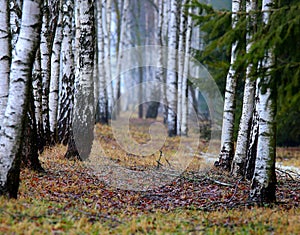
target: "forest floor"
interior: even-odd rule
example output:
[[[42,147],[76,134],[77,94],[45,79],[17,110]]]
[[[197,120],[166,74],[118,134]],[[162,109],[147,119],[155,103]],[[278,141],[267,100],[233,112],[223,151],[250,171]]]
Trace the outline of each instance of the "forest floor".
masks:
[[[300,174],[286,170],[276,169],[278,182],[276,194],[277,204],[258,207],[248,202],[249,188],[250,182],[234,179],[227,174],[216,169],[195,153],[187,167],[179,174],[174,174],[175,171],[167,171],[167,167],[172,165],[171,156],[180,142],[179,138],[168,139],[162,149],[162,158],[158,152],[148,157],[140,157],[130,154],[118,147],[111,128],[107,126],[97,126],[96,139],[105,150],[106,158],[120,166],[129,169],[144,178],[143,172],[154,174],[146,169],[164,170],[167,174],[159,176],[168,179],[161,184],[159,180],[154,178],[153,182],[148,182],[148,190],[129,180],[127,175],[123,176],[113,175],[114,168],[106,175],[101,174],[87,163],[76,160],[65,160],[64,155],[66,148],[62,146],[57,146],[46,150],[39,156],[46,173],[37,173],[25,168],[21,172],[21,182],[18,200],[8,200],[0,197],[0,234],[300,234]],[[300,158],[299,149],[278,148],[278,160],[287,165],[299,166]],[[137,141],[142,143],[150,137],[143,134],[133,127],[131,131]],[[205,150],[205,141],[200,143],[199,151]],[[110,174],[118,184],[114,185],[109,180]],[[130,189],[131,183],[137,190]],[[137,177],[141,184],[146,183]],[[101,151],[96,148],[96,152]]]

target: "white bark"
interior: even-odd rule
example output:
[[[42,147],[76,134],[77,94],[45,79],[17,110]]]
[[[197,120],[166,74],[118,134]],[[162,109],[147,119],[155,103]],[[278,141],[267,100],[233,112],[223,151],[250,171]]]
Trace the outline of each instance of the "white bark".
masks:
[[[236,60],[236,56],[237,42],[232,44],[231,54],[230,67],[227,75],[226,82],[225,95],[223,116],[223,120],[221,140],[221,147],[219,157],[219,162],[216,164],[225,169],[230,169],[232,158],[233,160],[234,145],[233,141],[234,123],[235,104],[236,84],[237,83],[236,78],[236,72],[233,67]],[[241,5],[241,0],[233,0],[232,5],[232,28],[235,28],[238,20],[237,12],[239,12]]]
[[[167,75],[167,96],[168,114],[167,118],[168,130],[168,136],[175,136],[177,130],[176,126],[177,122],[176,123],[177,107],[177,76],[176,72],[177,72],[176,68],[177,60],[177,53],[172,53],[172,52],[168,54]],[[170,17],[168,33],[168,47],[174,50],[177,48],[177,37],[178,33],[177,16],[179,11],[178,0],[172,0],[171,3],[170,13]]]
[[[63,1],[60,1],[59,8],[59,12],[58,21],[55,34],[51,58],[51,72],[49,96],[49,113],[50,131],[56,136],[57,127],[58,109],[59,82],[60,74],[61,43],[63,39],[62,29],[63,25],[62,2]]]
[[[22,9],[23,1],[21,0],[9,0],[10,6],[10,20],[11,32],[12,38],[11,36],[12,44],[13,49],[18,39],[20,29],[22,13]]]
[[[98,110],[98,121],[103,124],[107,124],[108,122],[108,112],[107,108],[108,103],[107,96],[107,90],[105,76],[105,60],[104,62],[105,56],[104,42],[103,21],[103,5],[101,1],[96,1],[97,7],[97,32],[98,54],[98,65],[99,86]]]
[[[48,1],[44,1],[43,14],[43,20],[41,36],[40,50],[41,56],[41,65],[42,87],[42,105],[43,125],[44,137],[47,141],[50,136],[49,111],[49,88],[50,84],[51,56],[51,43],[49,23],[49,10]]]
[[[123,61],[122,62],[123,57],[123,53],[126,37],[125,39],[127,24],[128,16],[129,4],[129,0],[124,0],[124,4],[123,6],[121,23],[120,34],[119,46],[117,62],[116,75],[116,83],[114,93],[114,97],[116,102],[115,106],[116,104],[117,114],[119,111],[119,106],[120,100],[118,100],[120,97],[120,85],[121,75],[120,73]]]
[[[103,0],[103,5],[105,8],[106,17],[105,18],[105,28],[104,26],[105,38],[104,42],[105,44],[105,66],[106,84],[107,88],[108,104],[108,114],[109,118],[111,118],[113,105],[114,105],[114,95],[112,82],[111,71],[111,18],[112,4],[112,0]]]
[[[184,64],[183,71],[182,80],[183,78],[182,85],[182,97],[181,104],[182,108],[181,127],[181,135],[186,136],[188,133],[188,124],[187,126],[188,118],[188,84],[189,64],[191,47],[192,27],[192,18],[190,15],[192,12],[192,8],[189,8],[189,13],[187,25],[187,30],[185,48]]]
[[[60,91],[59,100],[59,110],[58,129],[58,133],[59,141],[66,144],[70,135],[69,128],[71,122],[73,106],[73,101],[74,79],[74,55],[72,49],[72,18],[73,14],[74,6],[73,0],[64,0],[63,7],[63,36],[61,52],[62,66],[62,74]]]
[[[0,189],[2,192],[7,186],[7,179],[8,173],[12,166],[20,147],[24,122],[23,121],[26,114],[26,106],[28,99],[28,91],[30,78],[32,74],[32,69],[35,55],[39,40],[41,25],[41,0],[24,0],[23,7],[22,22],[19,37],[14,51],[13,52],[10,79],[9,96],[1,131],[0,140]]]
[[[276,105],[271,94],[273,92],[269,86],[271,78],[269,74],[273,61],[271,50],[267,50],[265,57],[262,62],[261,66],[266,69],[266,73],[265,77],[261,79],[261,84],[268,86],[263,89],[259,86],[259,99],[257,108],[259,117],[259,128],[257,148],[257,154],[255,164],[255,168],[251,186],[250,199],[254,201],[258,201],[259,203],[266,202],[272,202],[276,201],[275,192],[276,179],[275,170],[276,143],[275,138],[276,133],[275,120],[275,115]],[[271,6],[273,4],[273,0],[262,0],[263,23],[266,25],[268,24]]]
[[[78,5],[80,12],[80,32],[79,37],[75,40],[79,40],[78,49],[77,70],[75,78],[74,108],[73,128],[74,138],[79,155],[82,160],[88,158],[91,148],[93,140],[94,111],[94,90],[93,85],[94,49],[94,13],[93,0],[85,1],[81,0]]]
[[[177,135],[181,135],[182,112],[182,96],[186,94],[182,88],[182,87],[184,76],[183,74],[184,62],[185,44],[187,29],[187,18],[184,11],[185,11],[185,4],[187,4],[187,1],[184,1],[181,6],[180,21],[179,37],[178,48],[179,55],[178,56],[178,75],[179,73],[178,80],[178,86],[177,107]]]
[[[9,1],[5,0],[0,0],[0,57],[0,112],[0,128],[1,130],[2,123],[4,116],[7,103],[8,96],[9,82],[10,67],[11,51],[10,33],[9,20]]]
[[[245,164],[247,155],[247,151],[249,144],[250,131],[251,121],[253,114],[254,105],[255,85],[255,81],[251,78],[251,74],[253,67],[251,63],[247,68],[246,73],[246,77],[244,90],[242,114],[240,122],[237,140],[236,149],[232,164],[231,170],[233,175],[236,176],[240,175],[244,175]],[[256,0],[246,0],[246,12],[251,15],[251,11],[256,11]],[[249,53],[252,43],[251,41],[253,32],[249,32],[253,25],[248,25],[248,32],[246,38],[247,43],[246,52]],[[250,22],[254,22],[255,19],[253,15],[246,17],[251,17]]]

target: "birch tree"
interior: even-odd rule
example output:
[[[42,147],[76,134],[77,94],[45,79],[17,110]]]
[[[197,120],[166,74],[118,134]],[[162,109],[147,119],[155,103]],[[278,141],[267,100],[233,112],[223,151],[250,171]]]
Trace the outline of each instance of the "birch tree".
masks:
[[[121,79],[121,73],[120,75],[121,69],[123,56],[123,52],[124,48],[126,31],[128,16],[129,4],[129,0],[124,0],[124,4],[123,6],[121,24],[120,33],[120,37],[118,49],[118,56],[117,61],[116,76],[117,74],[116,80],[116,84],[114,94],[114,96],[116,103],[115,102],[116,108],[115,106],[116,115],[119,111],[120,107],[119,108],[120,101],[119,99],[121,95],[120,93],[120,89],[121,83],[120,85]]]
[[[191,7],[190,6],[189,11],[187,26],[187,30],[185,47],[184,62],[182,78],[182,86],[181,109],[182,107],[181,116],[181,128],[180,126],[181,135],[186,136],[188,133],[188,127],[187,123],[188,113],[188,83],[189,63],[189,59],[191,48],[192,27],[192,20],[191,15],[193,11]]]
[[[177,0],[172,0],[170,8],[170,17],[168,33],[168,46],[171,50],[171,51],[168,55],[167,74],[167,96],[168,114],[167,119],[168,131],[168,135],[171,137],[177,135],[177,123],[176,119],[177,111],[177,76],[176,72],[177,62],[177,53],[174,53],[173,50],[176,50],[177,46],[178,26],[177,16],[179,11],[179,4]]]
[[[11,48],[10,25],[9,21],[10,17],[9,12],[9,1],[5,0],[0,0],[0,56],[1,54],[0,61],[0,128],[1,130],[2,123],[4,116],[7,103],[8,96],[9,82],[10,67],[11,53]]]
[[[252,71],[255,67],[251,64],[248,64],[246,71],[246,77],[244,89],[243,101],[242,114],[240,122],[237,140],[236,149],[232,164],[231,171],[234,176],[244,175],[246,159],[247,159],[247,151],[249,144],[250,133],[251,129],[250,129],[254,106],[255,84],[255,80],[251,76]],[[252,45],[252,36],[255,25],[255,17],[254,13],[257,9],[257,4],[256,0],[246,0],[246,13],[248,13],[248,26],[247,24],[248,31],[246,37],[246,53],[249,53]]]
[[[163,45],[163,21],[164,5],[165,5],[164,1],[157,1],[158,3],[158,11],[156,19],[156,31],[155,38],[156,44],[162,47]],[[161,99],[161,95],[162,91],[160,86],[156,86],[151,90],[152,94],[151,95],[154,100],[149,103],[149,106],[147,110],[146,117],[147,118],[156,118],[158,114],[158,109],[160,105],[161,104],[157,101]],[[162,82],[163,81],[164,71],[162,67],[163,61],[162,49],[160,49],[157,54],[158,54],[157,65],[155,76],[155,79],[158,84]]]
[[[96,121],[101,123],[102,124],[108,124],[108,101],[107,92],[105,67],[105,53],[104,42],[103,21],[103,5],[101,1],[96,1],[97,11],[96,16],[97,14],[97,34],[98,52],[97,50],[98,56],[98,70],[97,68],[99,83],[99,96],[97,106],[97,116]]]
[[[221,140],[221,147],[219,157],[219,161],[214,164],[217,166],[219,166],[226,170],[230,170],[231,164],[234,154],[234,148],[233,137],[234,131],[235,105],[236,83],[237,85],[236,76],[236,72],[234,68],[234,64],[237,58],[237,41],[233,43],[231,51],[230,67],[227,75],[226,82],[225,95],[223,116],[223,120]],[[241,0],[232,0],[232,28],[234,29],[238,21],[238,13],[241,8]]]
[[[49,24],[50,19],[50,15],[48,1],[44,1],[43,12],[43,20],[41,36],[40,50],[41,56],[41,65],[42,87],[42,106],[43,126],[43,130],[42,130],[44,134],[43,137],[44,137],[47,144],[49,143],[50,138],[50,134],[49,111],[49,105],[48,107],[49,99],[49,87],[50,83],[51,55],[51,45],[50,22]]]
[[[182,85],[184,77],[183,73],[184,65],[184,56],[182,56],[185,52],[185,44],[187,28],[187,18],[184,11],[185,11],[185,4],[187,4],[187,0],[182,3],[181,9],[180,20],[179,34],[178,51],[179,52],[178,59],[178,75],[179,73],[178,80],[178,85],[177,106],[177,135],[181,135],[182,112],[182,96],[185,95],[183,89],[182,90]]]
[[[275,159],[276,155],[276,143],[275,139],[276,133],[275,116],[276,104],[274,98],[274,93],[275,91],[270,88],[271,77],[270,72],[273,62],[273,57],[271,49],[267,49],[261,65],[265,72],[264,77],[260,78],[257,109],[258,110],[259,122],[257,149],[257,153],[254,173],[251,185],[250,200],[255,201],[259,203],[272,202],[276,200],[275,192],[276,188]],[[268,25],[270,14],[270,9],[274,3],[273,0],[262,0],[263,24]]]
[[[85,160],[89,155],[93,140],[94,112],[94,90],[93,85],[94,49],[94,1],[92,0],[84,1],[86,0],[78,1],[79,16],[79,24],[80,32],[77,39],[78,41],[78,57],[76,63],[75,89],[74,100],[74,113],[73,117],[72,128],[75,145],[69,143],[66,157],[70,157],[74,154],[79,154],[80,159]]]
[[[27,111],[28,93],[34,60],[39,43],[41,27],[41,14],[42,0],[24,0],[23,7],[22,20],[19,37],[13,52],[10,77],[9,95],[6,109],[0,136],[0,152],[1,156],[0,167],[0,194],[15,198],[17,197],[19,183],[20,149],[22,141],[22,136],[24,128],[24,119]]]
[[[60,142],[66,145],[68,142],[70,135],[70,128],[72,116],[73,104],[74,80],[74,56],[72,48],[72,19],[74,8],[74,4],[73,0],[64,0],[63,5],[63,32],[62,47],[61,49],[62,53],[61,57],[62,61],[62,74],[59,101],[60,107],[59,105],[58,126],[58,138]]]
[[[58,140],[57,125],[58,110],[59,90],[59,85],[61,61],[61,49],[63,37],[62,29],[63,25],[62,0],[59,1],[58,12],[58,20],[54,39],[51,57],[51,76],[50,80],[49,101],[49,115],[50,129],[52,142],[57,142]]]
[[[112,4],[112,0],[103,0],[103,5],[105,9],[105,28],[104,26],[105,38],[104,42],[105,44],[105,66],[106,84],[107,88],[108,104],[108,115],[109,119],[112,118],[112,110],[114,103],[114,94],[112,81],[111,72],[111,20]]]

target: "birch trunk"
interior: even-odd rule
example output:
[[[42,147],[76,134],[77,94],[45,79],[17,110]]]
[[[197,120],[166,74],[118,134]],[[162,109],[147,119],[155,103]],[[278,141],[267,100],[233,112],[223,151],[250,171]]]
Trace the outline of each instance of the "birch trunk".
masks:
[[[178,58],[178,72],[179,76],[178,77],[178,84],[177,105],[177,135],[181,135],[182,112],[182,96],[186,94],[182,88],[182,86],[184,77],[183,73],[184,65],[184,56],[183,56],[185,52],[185,44],[187,29],[187,18],[184,11],[185,11],[185,4],[187,4],[187,1],[184,1],[181,6],[180,21],[179,35],[178,50],[179,53]]]
[[[74,79],[74,55],[72,49],[72,17],[74,8],[74,4],[73,0],[64,0],[63,7],[63,36],[61,52],[62,51],[61,57],[62,61],[62,78],[59,99],[59,105],[58,134],[59,143],[60,142],[66,145],[70,136],[70,130],[69,128],[71,124],[73,105]]]
[[[219,161],[215,163],[215,165],[229,171],[230,169],[234,153],[234,146],[233,139],[235,111],[236,87],[237,82],[236,76],[236,72],[233,66],[236,60],[237,56],[236,52],[237,48],[237,42],[234,42],[232,46],[231,53],[231,58],[229,71],[227,75],[226,82],[225,95],[223,117],[223,122],[221,140],[221,147],[219,157]],[[238,20],[238,13],[241,8],[241,0],[233,0],[232,5],[232,28],[235,28]]]
[[[63,25],[62,1],[60,1],[59,6],[58,17],[58,21],[55,34],[54,40],[51,57],[51,72],[49,96],[49,118],[51,135],[51,139],[54,143],[58,141],[57,124],[58,120],[58,110],[59,88],[59,84],[61,61],[61,49],[63,37],[62,29]]]
[[[105,53],[104,42],[103,21],[103,5],[101,1],[96,1],[97,7],[97,32],[98,54],[98,68],[99,84],[99,88],[98,109],[98,116],[98,120],[96,120],[102,124],[108,124],[108,104],[107,89],[105,77]]]
[[[11,53],[11,40],[10,36],[9,13],[9,1],[5,0],[0,0],[0,56],[1,54],[0,61],[0,130],[1,128],[7,103],[8,96],[9,82],[10,67]]]
[[[114,103],[114,95],[112,82],[111,71],[111,18],[112,4],[112,0],[103,0],[103,2],[105,9],[106,16],[105,19],[105,25],[104,29],[105,35],[105,41],[104,39],[105,45],[105,66],[106,84],[107,88],[108,104],[108,118],[111,119],[112,117],[112,111]]]
[[[32,82],[33,90],[34,101],[35,111],[35,116],[37,127],[37,133],[38,139],[37,137],[38,147],[39,151],[42,152],[45,146],[43,133],[43,126],[42,105],[42,87],[41,66],[41,61],[40,52],[39,48],[38,48],[35,59],[32,78],[33,78]]]
[[[257,147],[257,154],[255,164],[255,168],[251,186],[250,196],[250,200],[260,203],[276,202],[276,198],[275,194],[276,188],[275,160],[276,154],[276,143],[275,139],[276,133],[275,117],[276,109],[276,105],[273,92],[270,87],[271,78],[270,75],[270,69],[273,63],[273,57],[270,49],[265,52],[265,57],[262,62],[262,66],[266,71],[266,75],[262,78],[260,82],[258,107],[257,107],[259,118],[259,127]],[[264,25],[268,25],[270,14],[270,10],[274,0],[263,0],[262,3],[263,21]]]
[[[251,73],[253,68],[253,64],[249,64],[246,70],[246,78],[244,90],[242,114],[240,122],[237,140],[236,149],[232,164],[231,171],[232,175],[236,176],[244,176],[245,172],[245,166],[247,155],[247,150],[249,146],[249,142],[251,121],[253,114],[254,104],[255,86],[255,82],[251,77]],[[246,11],[250,16],[248,14],[248,32],[246,36],[246,41],[247,45],[246,48],[246,52],[249,53],[252,43],[251,41],[253,32],[251,31],[254,25],[255,17],[253,14],[257,7],[256,4],[256,0],[246,0]]]
[[[118,114],[120,109],[120,99],[119,101],[120,95],[121,97],[120,90],[121,74],[120,74],[122,66],[123,60],[122,62],[123,57],[123,53],[125,41],[126,40],[125,36],[127,25],[128,16],[129,4],[129,0],[124,0],[124,4],[123,6],[121,23],[120,34],[120,40],[119,40],[117,64],[116,73],[116,84],[114,93],[115,103],[115,114]]]
[[[162,94],[161,86],[157,86],[155,85],[152,90],[151,98],[155,101],[151,101],[147,110],[146,117],[147,118],[152,118],[156,119],[158,114],[158,109],[161,103],[157,102],[161,99],[161,92]],[[163,19],[164,5],[165,5],[164,1],[158,1],[159,8],[158,13],[156,18],[157,20],[157,32],[155,36],[155,40],[157,45],[162,46],[163,44],[162,32],[163,28]],[[162,49],[161,48],[158,52],[157,67],[156,66],[155,79],[158,85],[159,84],[163,81],[164,71],[162,67],[163,61]]]
[[[168,114],[167,118],[168,132],[169,137],[176,136],[177,132],[177,123],[176,119],[177,111],[177,76],[176,71],[177,65],[177,54],[172,50],[176,50],[177,46],[178,27],[177,22],[177,17],[179,10],[179,5],[177,0],[172,0],[170,8],[170,17],[168,33],[168,46],[172,51],[168,54],[167,75],[167,96]]]
[[[66,155],[68,157],[72,156],[73,153],[78,151],[80,159],[83,160],[88,158],[91,150],[93,140],[94,112],[94,90],[93,85],[94,49],[94,0],[83,1],[78,1],[78,5],[80,17],[79,18],[80,30],[79,37],[75,39],[79,41],[78,46],[78,58],[76,64],[77,70],[75,78],[74,108],[74,114],[72,126],[76,149],[73,148],[69,145]]]
[[[24,0],[23,7],[22,22],[19,37],[15,49],[13,53],[11,69],[10,80],[9,95],[0,137],[0,152],[1,156],[0,169],[0,194],[7,195],[16,199],[19,185],[20,149],[22,142],[22,136],[24,128],[24,121],[27,109],[28,97],[28,93],[34,60],[40,37],[41,25],[41,0]]]
[[[50,16],[49,15],[49,8],[48,1],[44,1],[43,12],[43,20],[41,38],[40,50],[41,56],[41,65],[42,87],[42,106],[43,124],[43,128],[44,136],[46,144],[48,144],[50,140],[50,134],[49,111],[49,90],[50,80],[51,58],[51,45],[49,21]]]
[[[192,18],[190,14],[192,13],[192,8],[189,8],[189,12],[187,26],[187,30],[185,48],[184,64],[182,78],[182,92],[181,105],[182,109],[181,118],[181,135],[183,136],[187,136],[188,132],[187,118],[188,114],[188,84],[189,64],[189,59],[191,48],[192,27]]]
[[[22,13],[22,10],[23,0],[9,0],[10,6],[10,19],[11,37],[11,42],[13,49],[15,46],[19,35],[20,29]]]

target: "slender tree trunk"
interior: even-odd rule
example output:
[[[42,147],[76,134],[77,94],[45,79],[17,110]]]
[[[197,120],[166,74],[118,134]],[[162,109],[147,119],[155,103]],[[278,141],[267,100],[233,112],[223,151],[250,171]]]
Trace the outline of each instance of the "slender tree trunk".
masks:
[[[114,104],[115,99],[114,98],[113,86],[112,82],[111,71],[111,18],[112,4],[112,0],[103,0],[103,2],[105,9],[106,16],[105,19],[106,24],[105,25],[105,41],[104,39],[105,46],[105,66],[106,84],[107,88],[108,104],[108,118],[111,119],[112,117],[112,111]]]
[[[58,140],[58,125],[57,127],[58,121],[58,110],[59,90],[59,86],[61,59],[61,49],[63,37],[62,26],[63,28],[63,19],[62,4],[62,0],[59,1],[58,20],[54,40],[52,51],[51,60],[51,75],[50,82],[49,105],[49,117],[51,136],[51,142],[55,144]]]
[[[231,169],[231,173],[235,176],[244,176],[245,172],[245,165],[247,157],[247,150],[249,146],[250,129],[254,106],[255,85],[255,81],[251,78],[251,73],[253,69],[253,65],[251,64],[247,66],[246,74],[246,78],[244,90],[243,103],[242,114],[240,122],[238,134],[235,154],[233,160]],[[246,38],[247,48],[246,46],[246,51],[248,54],[252,45],[251,40],[254,28],[255,17],[252,13],[256,10],[257,6],[256,0],[246,0],[246,12],[252,15],[248,16],[248,32]]]
[[[191,15],[188,16],[187,29],[186,40],[185,47],[184,62],[182,78],[182,89],[181,106],[182,110],[181,115],[181,128],[180,126],[181,133],[179,133],[183,136],[187,136],[188,132],[188,127],[187,123],[188,119],[188,84],[189,64],[191,47],[192,27],[192,19]],[[192,12],[192,8],[189,8],[189,14],[193,13]]]
[[[5,0],[0,0],[0,56],[1,54],[0,63],[0,130],[1,128],[7,103],[8,96],[9,82],[10,67],[11,59],[11,43],[9,17],[10,19],[9,12],[9,1]]]
[[[177,132],[177,123],[176,119],[177,109],[177,76],[176,72],[177,72],[176,68],[177,60],[177,53],[173,52],[177,49],[178,27],[177,22],[177,17],[179,10],[179,5],[177,0],[171,0],[170,17],[168,37],[168,46],[171,50],[168,56],[168,62],[167,69],[168,67],[167,76],[167,86],[168,114],[167,120],[168,130],[169,137],[176,136]]]
[[[72,127],[76,150],[73,145],[69,145],[66,155],[68,157],[72,156],[73,153],[78,151],[81,160],[88,158],[91,150],[93,140],[94,114],[94,90],[93,85],[94,49],[94,1],[90,0],[86,1],[82,0],[78,2],[80,18],[79,16],[80,32],[76,40],[79,40],[78,46],[77,73],[76,71],[75,82],[74,107],[74,113]]]
[[[28,103],[29,82],[32,75],[32,70],[37,48],[39,43],[41,27],[41,0],[24,0],[23,7],[22,22],[19,37],[15,49],[13,53],[11,69],[10,80],[9,95],[6,109],[0,136],[0,152],[1,156],[0,171],[0,194],[15,198],[17,197],[19,182],[20,158],[20,153],[24,128],[24,124],[26,112],[26,108]]]
[[[178,59],[178,72],[179,76],[178,77],[178,85],[177,106],[177,135],[181,134],[182,114],[182,98],[185,94],[185,92],[182,88],[184,76],[183,74],[184,66],[184,62],[185,48],[187,29],[187,18],[184,11],[185,11],[185,4],[187,4],[187,1],[185,1],[181,4],[180,23],[179,35],[178,50],[178,54],[179,52]]]
[[[107,89],[105,76],[105,53],[104,42],[103,21],[103,5],[101,1],[96,1],[97,7],[97,32],[98,54],[98,65],[99,87],[99,95],[97,107],[97,113],[98,120],[96,121],[102,124],[108,124],[108,104]]]
[[[43,125],[43,129],[45,141],[45,143],[47,146],[50,142],[50,134],[49,111],[49,92],[51,68],[51,41],[50,34],[49,19],[50,17],[48,1],[44,1],[43,12],[43,21],[41,37],[40,51],[41,55],[41,65],[42,87],[42,105]]]
[[[35,59],[33,70],[33,77],[32,81],[33,91],[34,100],[35,112],[35,117],[37,128],[37,136],[38,148],[40,152],[43,152],[43,150],[45,146],[43,126],[42,104],[42,86],[41,65],[41,61],[40,52],[39,48],[38,48]]]
[[[273,61],[273,55],[269,48],[265,53],[265,57],[262,62],[262,67],[266,70],[266,74],[260,82],[258,107],[257,107],[259,118],[259,128],[257,146],[257,153],[254,173],[251,186],[250,196],[250,200],[260,203],[276,202],[276,198],[275,194],[276,188],[275,160],[276,156],[276,142],[275,138],[276,134],[275,116],[276,112],[275,91],[270,89],[271,75],[269,74]],[[264,25],[268,25],[270,14],[270,10],[274,0],[263,0],[262,3],[263,21]],[[262,86],[268,86],[266,88]]]
[[[234,155],[234,141],[233,137],[234,131],[235,108],[236,90],[237,79],[236,72],[233,66],[236,60],[237,56],[237,42],[232,44],[231,54],[231,58],[229,71],[226,79],[225,98],[224,105],[223,122],[221,140],[221,147],[219,157],[219,161],[215,163],[215,165],[229,171],[231,167],[232,160]],[[233,0],[232,5],[232,28],[235,28],[238,20],[238,16],[237,14],[241,8],[241,0]]]
[[[58,132],[58,138],[60,142],[66,145],[68,142],[70,135],[70,129],[73,109],[74,85],[74,55],[72,49],[72,17],[74,9],[74,4],[72,0],[64,0],[63,7],[63,32],[62,49],[61,47],[62,55],[62,78],[59,99],[60,106],[59,107]]]
[[[158,61],[155,76],[155,81],[158,82],[156,83],[151,91],[152,92],[151,96],[153,100],[149,104],[146,115],[146,118],[151,118],[156,119],[158,114],[158,109],[160,105],[159,101],[160,101],[162,92],[160,84],[162,83],[164,74],[164,70],[162,67],[163,61],[162,49],[159,49],[158,54],[159,58],[156,60]],[[159,8],[157,16],[157,31],[155,40],[157,45],[162,46],[163,44],[162,39],[163,17],[164,5],[164,1],[158,1]]]
[[[118,48],[118,55],[116,73],[117,77],[116,78],[116,83],[114,95],[116,103],[115,101],[116,108],[115,106],[115,114],[118,114],[120,109],[120,100],[119,100],[121,95],[120,90],[121,74],[120,74],[123,61],[123,53],[126,37],[125,38],[126,32],[128,18],[129,2],[129,0],[124,0],[124,4],[123,6],[121,24],[120,35],[120,39]]]

